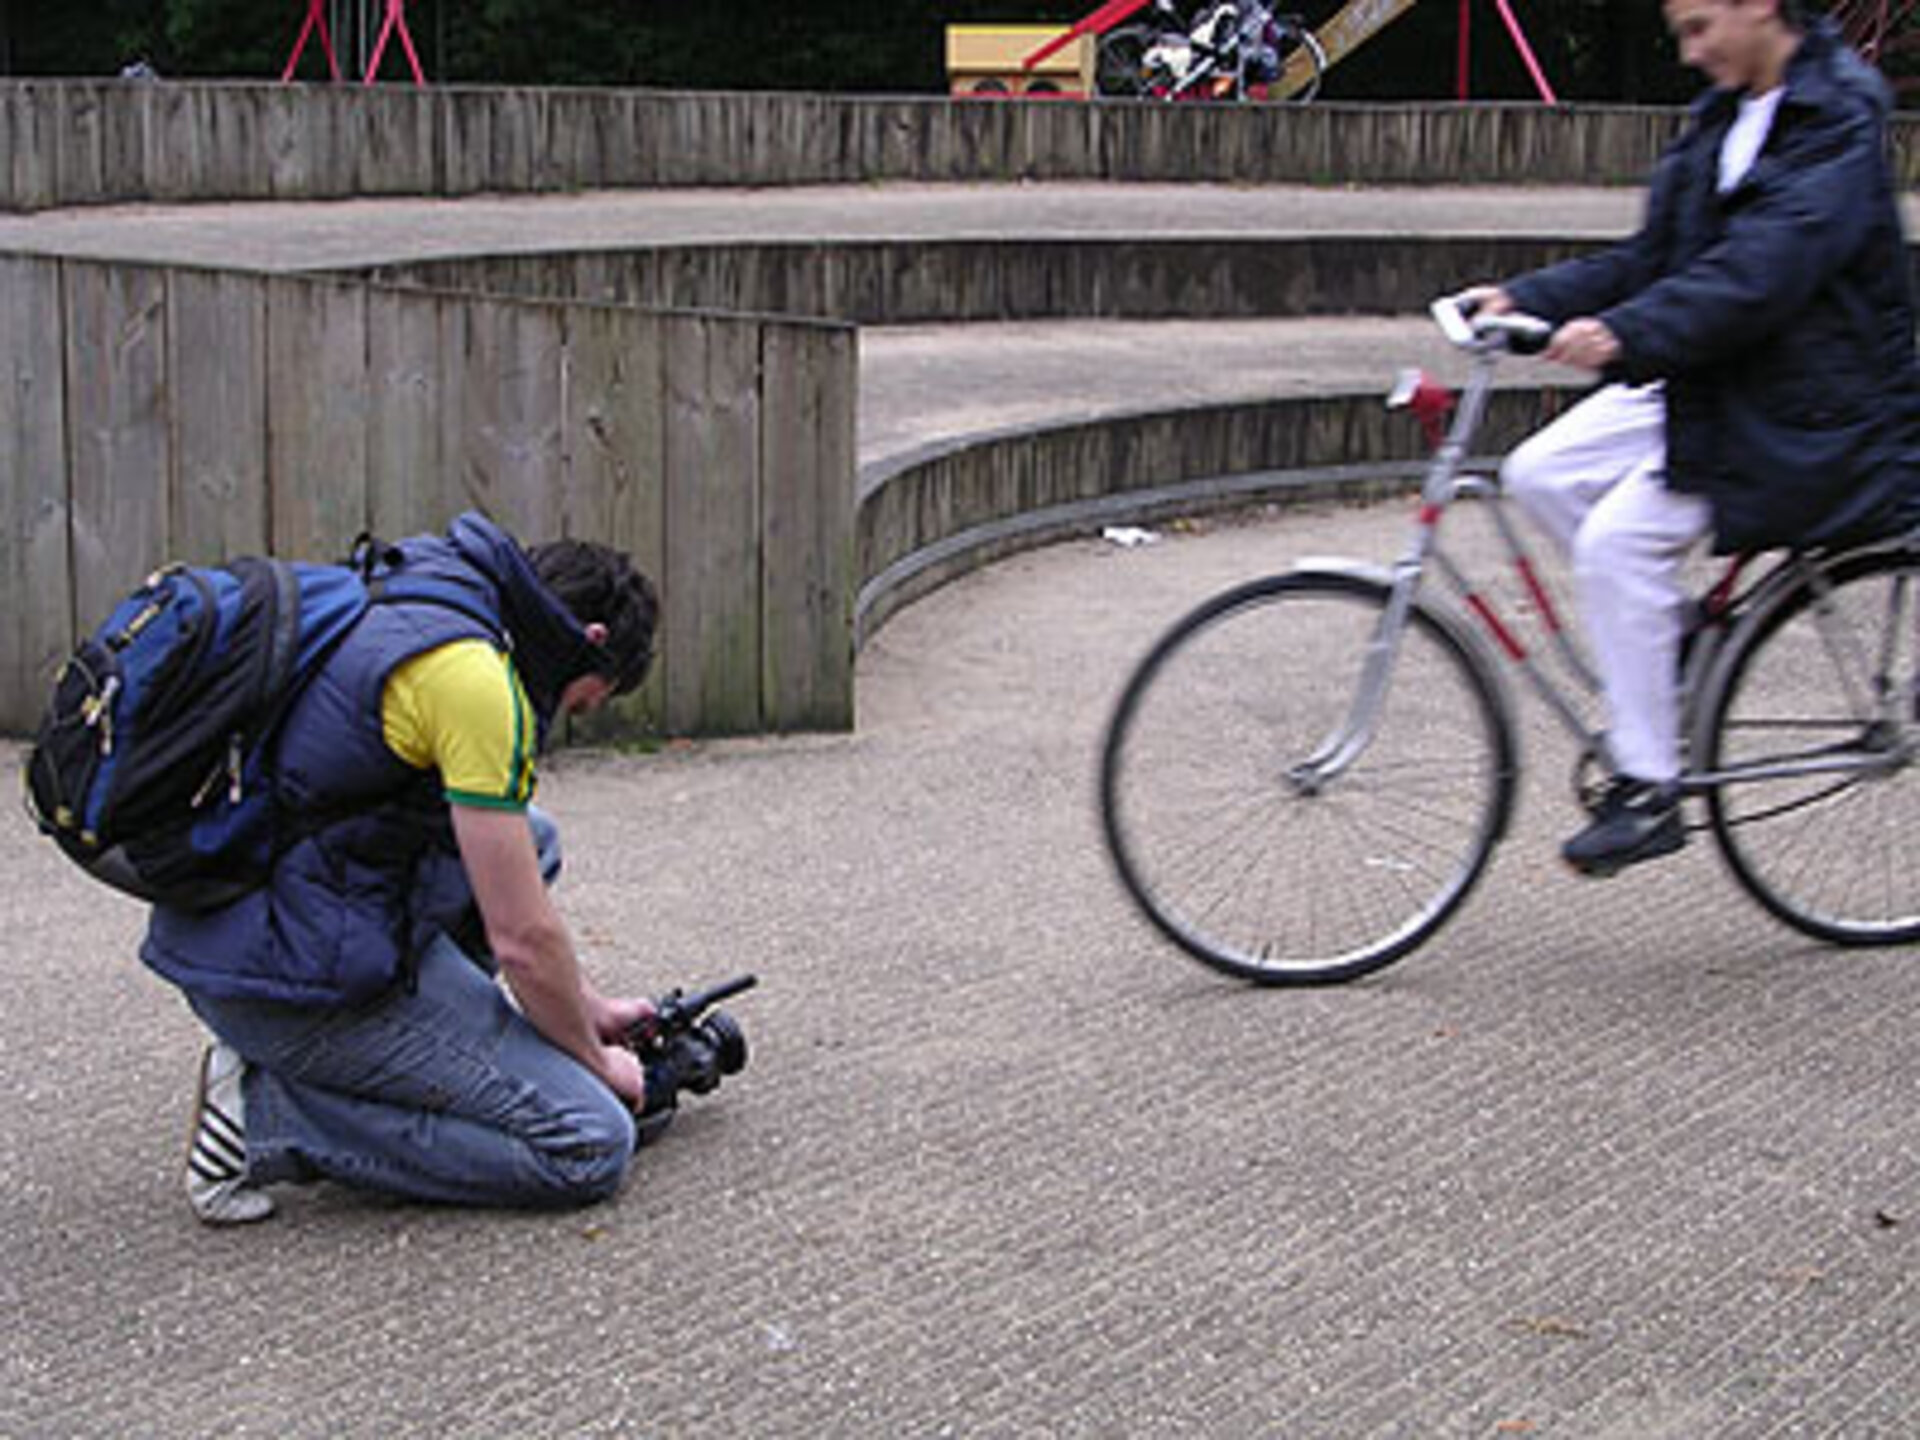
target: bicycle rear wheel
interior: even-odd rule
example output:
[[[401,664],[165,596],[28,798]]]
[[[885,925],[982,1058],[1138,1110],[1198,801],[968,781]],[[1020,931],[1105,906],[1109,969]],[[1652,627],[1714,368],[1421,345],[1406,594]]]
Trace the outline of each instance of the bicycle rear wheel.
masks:
[[[1178,622],[1146,656],[1123,691],[1104,742],[1100,795],[1106,840],[1124,885],[1147,918],[1191,956],[1227,974],[1269,985],[1332,983],[1375,971],[1411,951],[1434,932],[1470,892],[1503,830],[1512,804],[1515,751],[1501,696],[1482,659],[1450,628],[1417,607],[1400,636],[1396,663],[1370,741],[1350,766],[1315,780],[1303,764],[1349,720],[1369,646],[1378,638],[1389,592],[1383,583],[1334,572],[1275,576],[1223,593]]]
[[[1119,98],[1139,98],[1148,95],[1149,81],[1144,62],[1146,53],[1156,38],[1154,30],[1145,24],[1119,27],[1106,33],[1098,42],[1095,57],[1095,90],[1098,95]]]
[[[1803,933],[1840,945],[1887,945],[1920,940],[1920,725],[1915,724],[1920,682],[1920,554],[1903,546],[1845,554],[1821,567],[1814,581],[1788,589],[1766,604],[1717,671],[1703,703],[1706,772],[1789,764],[1835,767],[1790,778],[1730,779],[1707,793],[1710,822],[1719,847],[1737,881],[1772,914]]]

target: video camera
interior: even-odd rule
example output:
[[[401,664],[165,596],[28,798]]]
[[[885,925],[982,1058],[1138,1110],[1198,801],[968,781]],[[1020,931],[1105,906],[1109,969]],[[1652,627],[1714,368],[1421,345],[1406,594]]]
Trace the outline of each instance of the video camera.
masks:
[[[748,1048],[744,1031],[732,1016],[714,1006],[757,985],[757,976],[748,974],[687,996],[677,988],[654,1002],[654,1011],[630,1027],[624,1040],[641,1061],[645,1082],[645,1099],[637,1116],[640,1145],[657,1138],[672,1122],[682,1090],[703,1095],[718,1087],[722,1077],[739,1073],[747,1064]]]

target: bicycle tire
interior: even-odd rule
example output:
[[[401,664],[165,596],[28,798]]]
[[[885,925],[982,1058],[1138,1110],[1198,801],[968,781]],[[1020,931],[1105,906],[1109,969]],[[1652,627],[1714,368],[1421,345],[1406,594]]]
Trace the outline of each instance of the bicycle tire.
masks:
[[[1505,698],[1478,649],[1424,607],[1413,608],[1373,740],[1355,763],[1317,793],[1305,793],[1288,772],[1339,725],[1350,707],[1365,650],[1385,609],[1390,587],[1369,577],[1314,571],[1271,576],[1220,594],[1176,622],[1140,662],[1121,694],[1104,739],[1099,796],[1106,843],[1125,889],[1146,918],[1186,953],[1220,972],[1262,985],[1333,984],[1374,972],[1415,950],[1446,921],[1477,883],[1511,813],[1517,763]]]
[[[1128,25],[1111,30],[1100,38],[1095,51],[1095,90],[1098,95],[1113,98],[1146,98],[1149,86],[1143,63],[1144,55],[1155,39],[1155,31],[1147,25]]]
[[[1809,580],[1775,593],[1732,637],[1703,698],[1703,767],[1707,773],[1803,756],[1859,756],[1864,768],[1857,772],[1721,783],[1707,793],[1710,826],[1721,854],[1739,884],[1775,917],[1804,934],[1846,947],[1900,944],[1920,940],[1920,719],[1920,551],[1897,545],[1841,554],[1820,566],[1828,592]],[[1871,697],[1884,685],[1892,701],[1876,708]]]
[[[1306,104],[1314,100],[1319,93],[1327,66],[1327,58],[1323,47],[1315,34],[1303,24],[1291,27],[1284,39],[1293,43],[1280,51],[1281,72],[1283,76],[1296,48],[1305,52],[1310,75],[1306,83],[1283,99],[1287,104]]]

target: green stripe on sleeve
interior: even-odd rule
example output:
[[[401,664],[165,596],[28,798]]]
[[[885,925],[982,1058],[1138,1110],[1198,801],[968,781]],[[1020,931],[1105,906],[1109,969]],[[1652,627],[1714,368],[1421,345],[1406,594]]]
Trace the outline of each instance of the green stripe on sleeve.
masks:
[[[443,794],[448,803],[475,808],[522,812],[527,809],[528,802],[523,799],[482,794],[475,792],[447,789]]]

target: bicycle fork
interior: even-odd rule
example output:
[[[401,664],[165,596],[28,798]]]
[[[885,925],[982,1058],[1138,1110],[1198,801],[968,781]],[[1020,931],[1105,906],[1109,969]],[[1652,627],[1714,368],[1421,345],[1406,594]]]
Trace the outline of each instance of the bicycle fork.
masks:
[[[1370,743],[1384,709],[1402,634],[1410,620],[1421,578],[1421,561],[1410,558],[1397,566],[1385,606],[1365,648],[1353,701],[1343,719],[1305,759],[1287,769],[1286,778],[1300,795],[1315,796],[1357,760]]]

